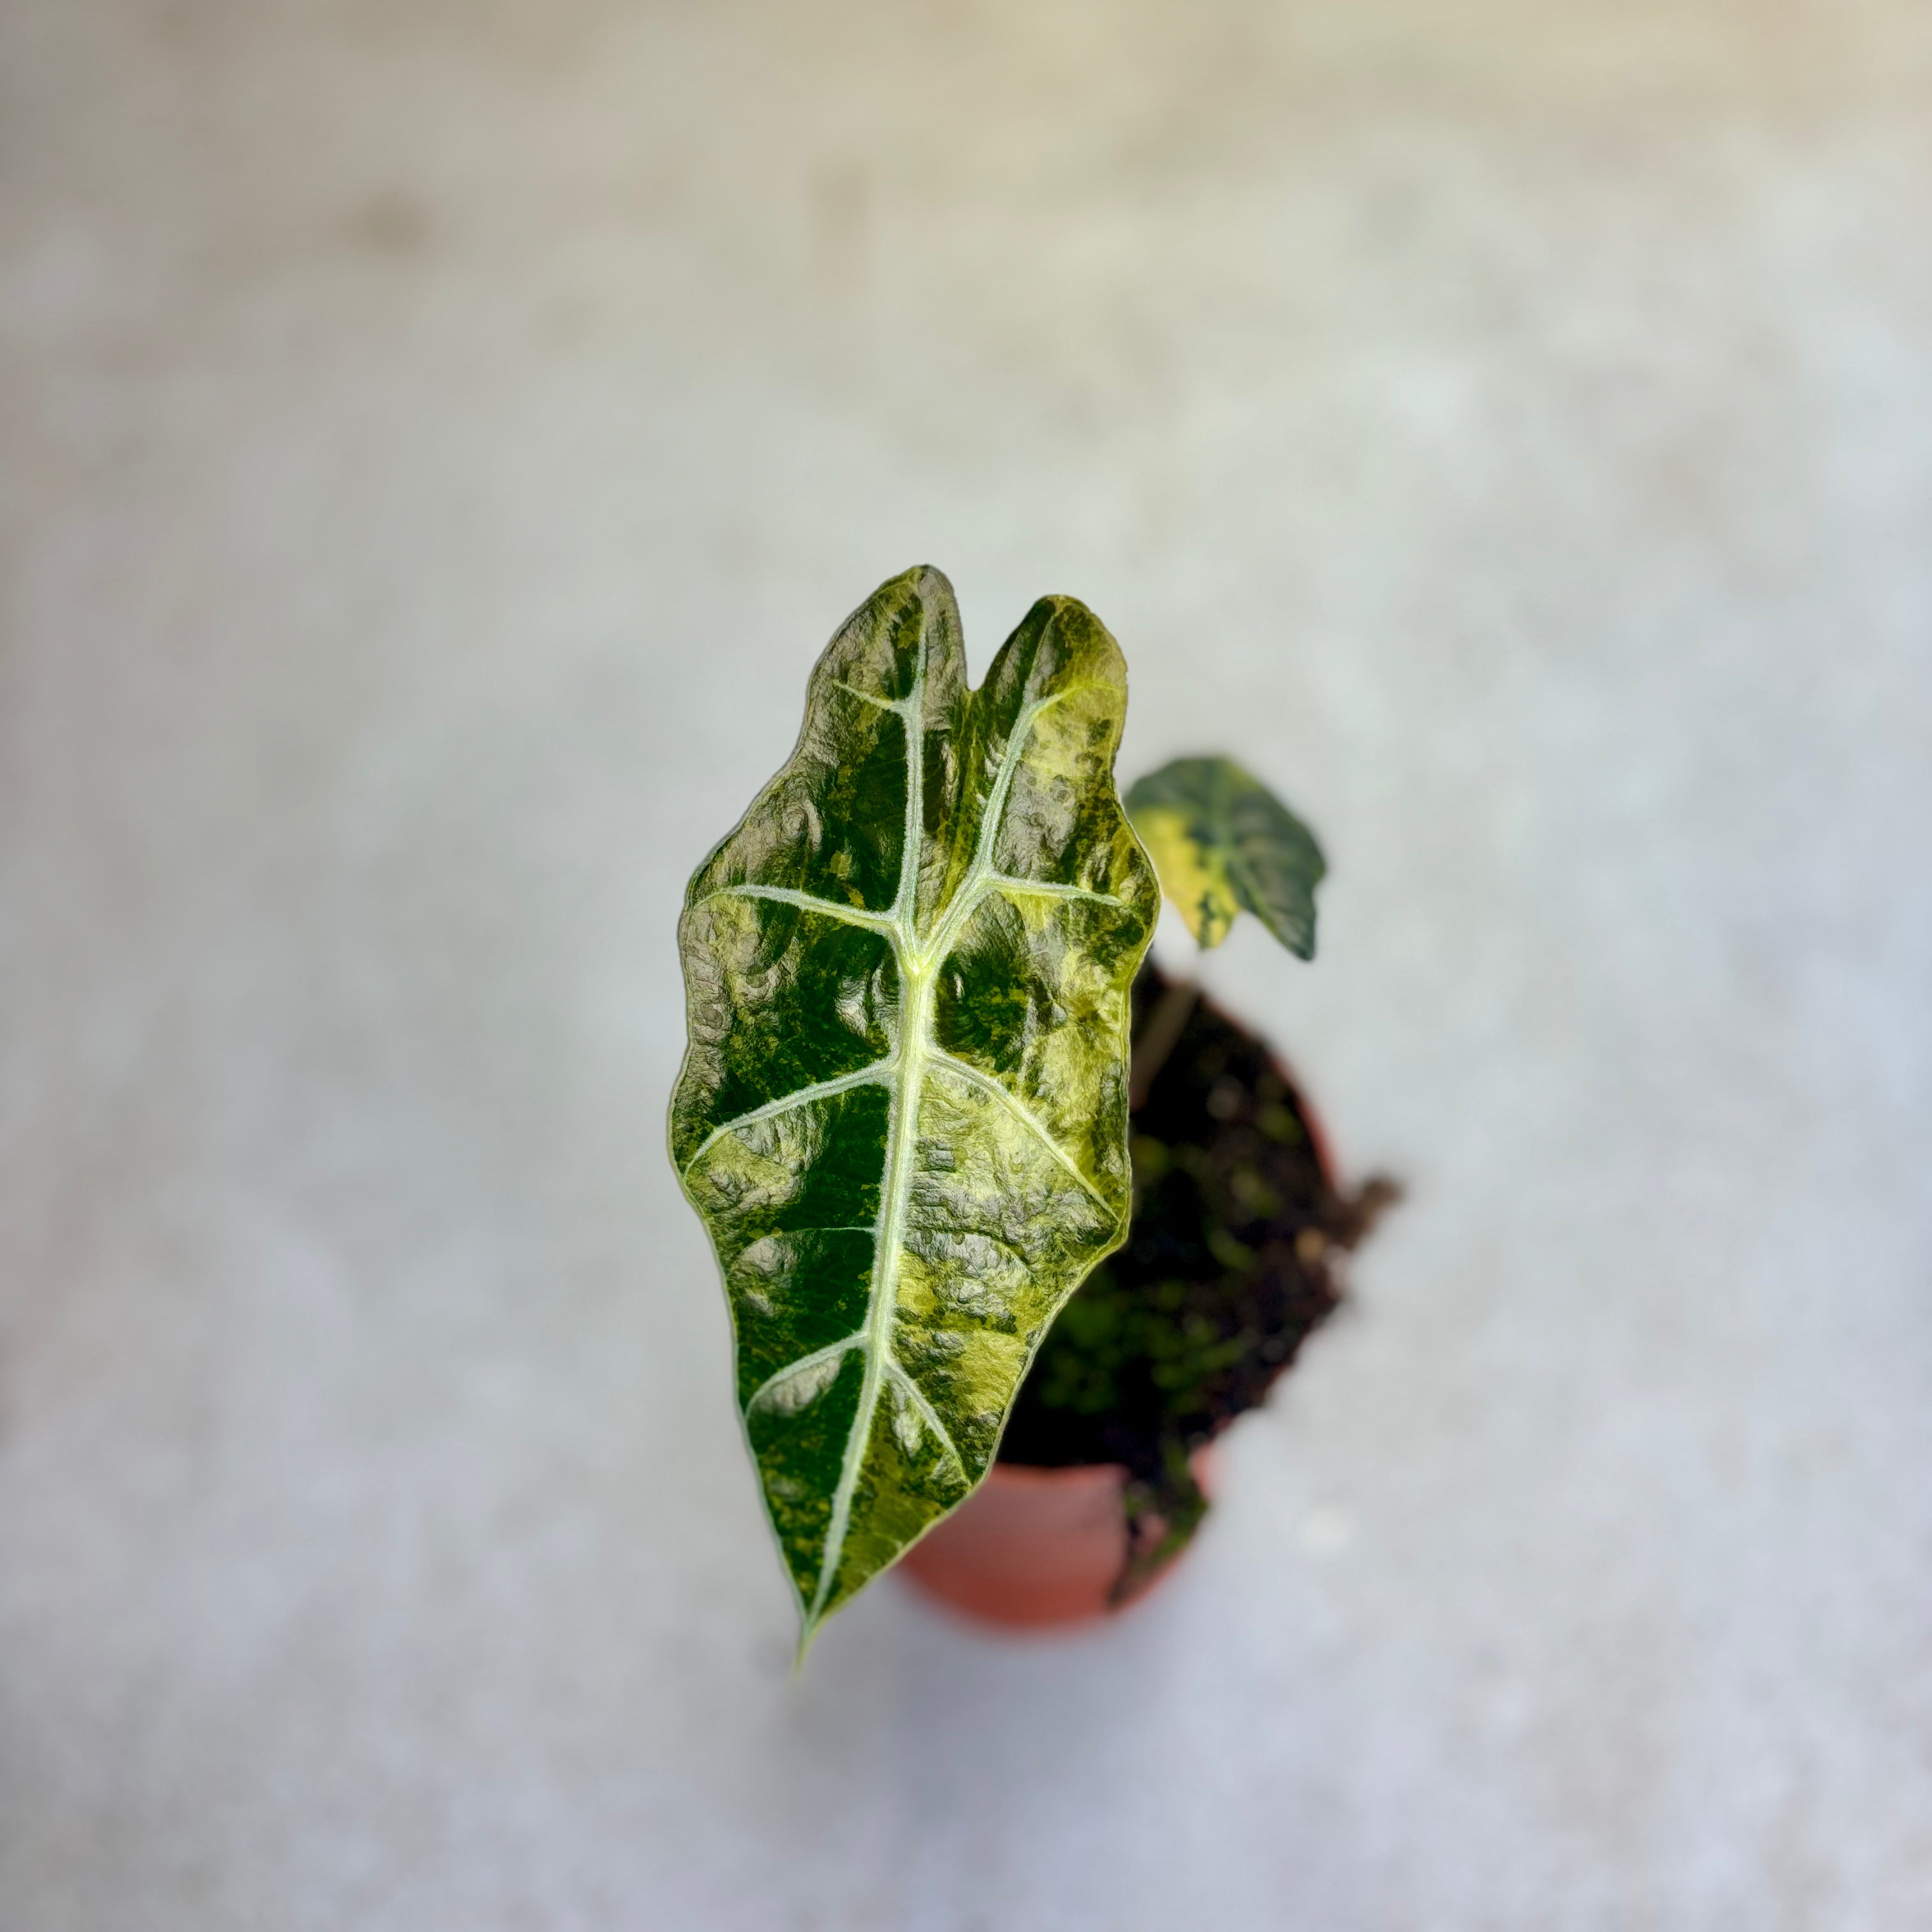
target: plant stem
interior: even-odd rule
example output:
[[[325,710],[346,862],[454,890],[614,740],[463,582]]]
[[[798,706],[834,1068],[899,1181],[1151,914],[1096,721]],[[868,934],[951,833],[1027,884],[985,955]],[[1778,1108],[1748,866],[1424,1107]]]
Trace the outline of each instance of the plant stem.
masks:
[[[1132,1046],[1130,1073],[1130,1111],[1137,1110],[1144,1103],[1153,1083],[1179,1042],[1199,998],[1199,988],[1190,982],[1175,982],[1166,988]]]

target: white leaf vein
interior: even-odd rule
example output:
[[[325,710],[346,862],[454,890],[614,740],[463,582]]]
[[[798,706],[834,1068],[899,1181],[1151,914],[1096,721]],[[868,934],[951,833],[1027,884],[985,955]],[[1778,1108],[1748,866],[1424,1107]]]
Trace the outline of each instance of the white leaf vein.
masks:
[[[900,927],[891,914],[880,914],[793,889],[749,883],[720,887],[696,902],[701,905],[720,897],[739,897],[780,903],[883,934],[897,945],[901,938]]]
[[[895,1059],[888,1057],[854,1072],[799,1088],[718,1125],[710,1131],[685,1165],[682,1172],[687,1178],[700,1161],[722,1138],[758,1122],[772,1118],[815,1101],[866,1084],[881,1083],[887,1080],[896,1064]]]
[[[1000,1082],[978,1067],[941,1048],[934,1048],[930,1053],[938,1070],[958,1076],[1000,1103],[1018,1122],[1029,1130],[1053,1158],[1090,1195],[1114,1216],[1116,1210],[1096,1185],[1084,1173],[1051,1132],[1022,1100]]]
[[[747,1416],[776,1388],[830,1360],[840,1358],[856,1346],[863,1346],[864,1330],[859,1330],[786,1364],[766,1378],[744,1402],[742,1409]]]
[[[902,1364],[894,1359],[889,1363],[889,1373],[936,1434],[943,1448],[963,1476],[967,1473],[965,1462],[950,1433],[932,1402]]]

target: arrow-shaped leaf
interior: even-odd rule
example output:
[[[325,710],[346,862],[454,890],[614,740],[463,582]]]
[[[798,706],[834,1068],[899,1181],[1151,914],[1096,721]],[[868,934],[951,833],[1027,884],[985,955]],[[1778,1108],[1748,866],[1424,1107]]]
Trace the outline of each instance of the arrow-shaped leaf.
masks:
[[[1230,759],[1216,757],[1179,759],[1137,782],[1126,795],[1128,812],[1157,870],[1162,885],[1204,950],[1220,944],[1240,909],[1254,913],[1284,946],[1304,960],[1313,958],[1316,940],[1315,888],[1325,872],[1325,862],[1312,835],[1268,789]]]
[[[734,1320],[739,1400],[770,1516],[801,1606],[805,1636],[973,1490],[986,1471],[1037,1342],[1078,1281],[1124,1236],[1130,1196],[1126,1142],[1129,990],[1158,911],[1156,886],[1115,796],[1112,769],[1126,701],[1124,668],[1115,642],[1082,604],[1058,597],[1035,604],[975,692],[968,687],[956,605],[945,578],[926,568],[886,584],[840,630],[812,674],[802,733],[792,757],[692,880],[680,926],[690,1041],[671,1106],[673,1160],[716,1246]]]

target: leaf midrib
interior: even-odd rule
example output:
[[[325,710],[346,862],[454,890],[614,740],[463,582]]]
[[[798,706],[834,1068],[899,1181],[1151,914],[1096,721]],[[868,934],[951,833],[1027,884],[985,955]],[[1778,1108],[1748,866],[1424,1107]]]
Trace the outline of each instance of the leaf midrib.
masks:
[[[865,1366],[859,1400],[847,1438],[826,1532],[817,1588],[805,1618],[807,1634],[816,1623],[834,1586],[849,1526],[852,1499],[877,1412],[879,1388],[890,1360],[891,1314],[898,1285],[896,1251],[909,1198],[919,1089],[926,1048],[932,988],[931,976],[908,972],[904,933],[916,922],[917,883],[923,838],[923,698],[926,649],[922,640],[912,687],[902,715],[907,763],[907,784],[901,872],[892,908],[892,943],[900,968],[902,998],[897,1076],[890,1082],[886,1174],[875,1237],[864,1334]],[[892,1293],[882,1293],[890,1274]]]

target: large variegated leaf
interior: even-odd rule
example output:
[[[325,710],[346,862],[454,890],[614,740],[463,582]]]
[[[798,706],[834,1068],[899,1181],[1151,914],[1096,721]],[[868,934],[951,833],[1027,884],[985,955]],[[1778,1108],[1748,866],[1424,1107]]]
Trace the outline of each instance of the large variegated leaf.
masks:
[[[1268,788],[1231,759],[1215,757],[1178,759],[1137,782],[1126,794],[1126,807],[1166,890],[1204,950],[1221,944],[1240,910],[1253,912],[1284,946],[1304,959],[1313,958],[1316,939],[1315,888],[1325,872],[1325,862],[1311,832]]]
[[[692,880],[680,927],[690,1040],[670,1113],[673,1159],[716,1246],[734,1320],[739,1400],[772,1524],[801,1604],[805,1636],[968,1494],[984,1475],[1037,1342],[1084,1275],[1124,1238],[1130,1201],[1126,1139],[1130,988],[1158,910],[1156,885],[1117,799],[1112,772],[1126,697],[1118,647],[1090,612],[1070,598],[1042,599],[1006,643],[979,691],[968,686],[956,606],[945,578],[925,568],[886,584],[839,631],[811,675],[802,732],[792,757]]]

